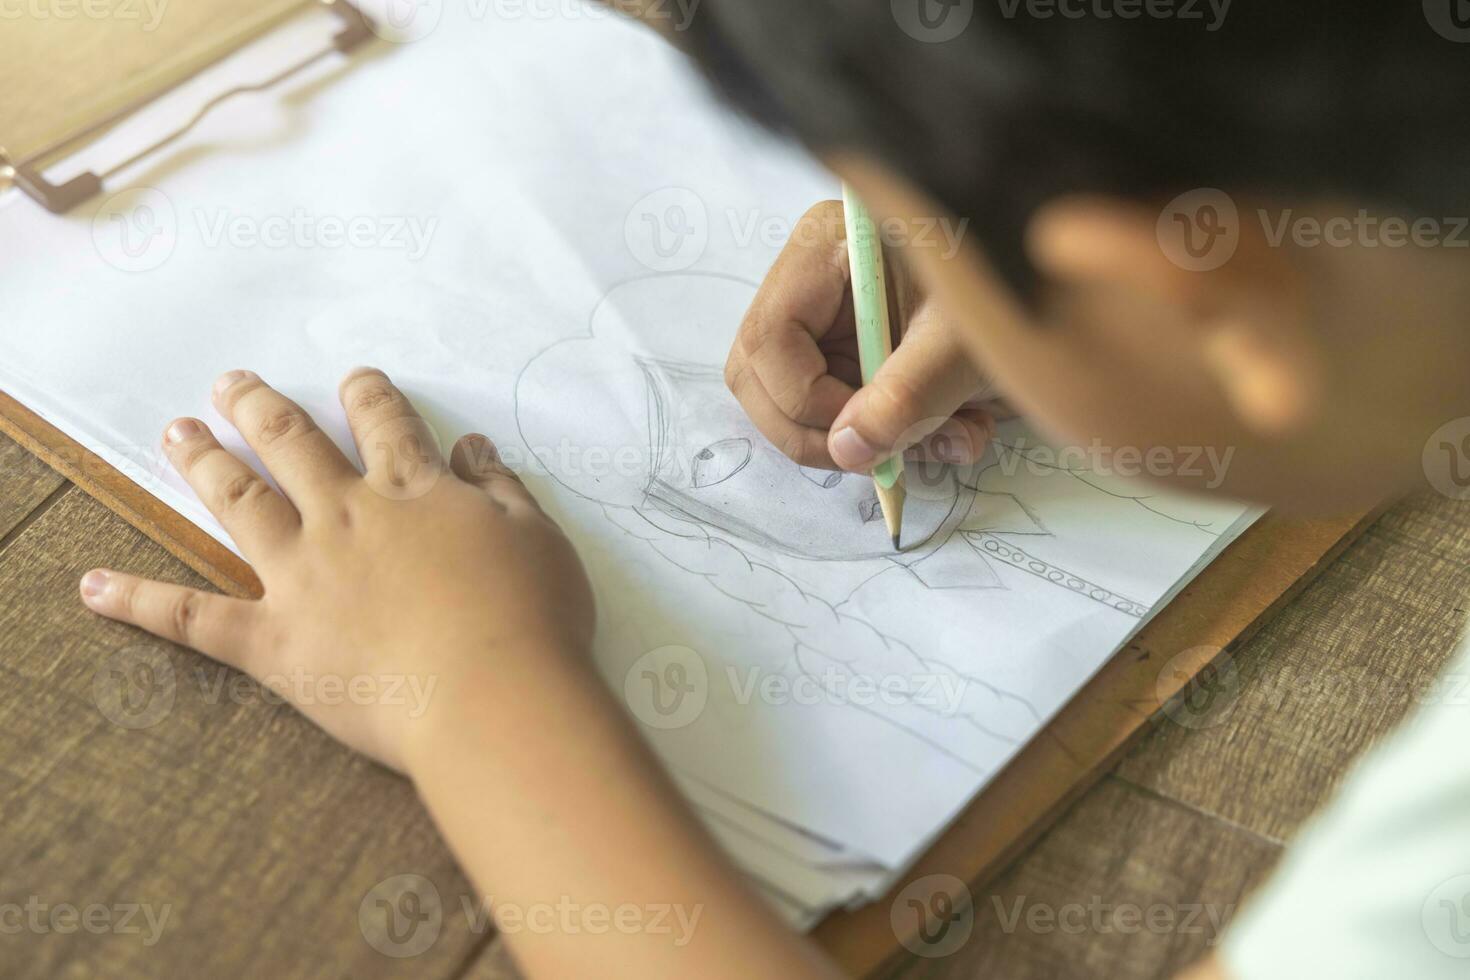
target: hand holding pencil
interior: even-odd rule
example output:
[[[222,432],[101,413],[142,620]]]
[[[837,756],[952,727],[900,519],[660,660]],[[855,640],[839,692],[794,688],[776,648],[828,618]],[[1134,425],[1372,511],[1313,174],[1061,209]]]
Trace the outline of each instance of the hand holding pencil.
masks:
[[[841,200],[819,203],[804,216],[759,291],[731,349],[726,369],[726,381],[755,425],[772,444],[800,465],[870,474],[879,461],[908,451],[958,464],[970,463],[984,452],[991,436],[991,412],[968,404],[983,392],[982,378],[965,355],[952,323],[897,263],[888,263],[887,286],[899,316],[892,354],[868,381],[863,378],[852,296],[845,209]]]

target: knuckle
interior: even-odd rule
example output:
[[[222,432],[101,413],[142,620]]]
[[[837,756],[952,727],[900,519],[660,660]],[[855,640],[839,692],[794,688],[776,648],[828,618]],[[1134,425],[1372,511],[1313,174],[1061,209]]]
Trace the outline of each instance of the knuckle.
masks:
[[[216,446],[211,443],[204,443],[189,447],[182,456],[179,463],[179,468],[182,473],[186,474],[190,472],[203,460],[216,450]]]
[[[308,432],[314,427],[310,418],[300,409],[292,406],[274,409],[266,413],[259,422],[256,430],[260,442],[267,445],[276,443]]]
[[[172,601],[168,612],[169,622],[175,637],[188,641],[197,628],[197,622],[202,610],[203,600],[200,594],[193,592],[184,592]]]
[[[218,488],[217,501],[220,509],[235,509],[256,498],[267,488],[264,482],[253,474],[242,474],[231,479]]]
[[[373,376],[368,376],[364,381],[353,387],[349,394],[348,411],[350,415],[361,416],[378,411],[386,407],[399,405],[405,400],[398,390],[384,381]]]
[[[737,400],[743,402],[745,390],[748,384],[749,374],[749,365],[743,362],[737,364],[733,356],[727,363],[725,371],[725,382],[728,389]]]
[[[742,336],[745,328],[743,323],[741,329],[735,340],[726,359],[723,372],[724,384],[733,393],[738,394],[737,388],[741,383],[741,376],[747,363],[744,353]]]
[[[789,418],[798,422],[807,417],[812,397],[812,390],[810,385],[794,381],[771,392],[772,399],[780,410]]]
[[[797,430],[791,430],[780,435],[775,442],[776,447],[785,456],[802,466],[811,465],[811,453],[803,433]]]
[[[485,471],[486,479],[491,480],[503,479],[509,481],[515,485],[523,487],[524,485],[520,475],[497,460],[489,464]]]
[[[759,310],[752,308],[745,316],[737,333],[738,349],[747,359],[756,353],[766,341],[769,331],[766,319]]]

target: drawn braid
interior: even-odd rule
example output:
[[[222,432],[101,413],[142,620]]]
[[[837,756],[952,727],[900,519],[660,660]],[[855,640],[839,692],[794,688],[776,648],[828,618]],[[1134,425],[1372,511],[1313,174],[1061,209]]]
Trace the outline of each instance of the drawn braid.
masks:
[[[698,525],[658,512],[604,505],[606,517],[629,535],[645,543],[665,560],[700,578],[722,594],[786,628],[792,639],[796,668],[820,683],[820,672],[829,664],[852,676],[900,680],[920,674],[953,676],[965,693],[956,717],[963,718],[984,734],[1005,743],[1018,744],[1033,730],[1038,717],[1034,707],[1021,697],[956,668],[942,660],[920,656],[910,645],[885,633],[864,619],[841,611],[821,597],[804,590],[781,571],[750,559],[734,544]],[[947,709],[912,693],[908,702],[913,708],[947,715]]]

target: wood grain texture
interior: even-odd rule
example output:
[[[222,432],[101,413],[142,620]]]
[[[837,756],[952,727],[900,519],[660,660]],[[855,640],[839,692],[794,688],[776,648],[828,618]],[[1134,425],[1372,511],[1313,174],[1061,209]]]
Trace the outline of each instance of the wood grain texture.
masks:
[[[1244,895],[1275,862],[1280,847],[1254,835],[1210,821],[1172,801],[1144,793],[1117,780],[1105,779],[1072,808],[1025,858],[991,886],[975,891],[971,908],[972,934],[962,947],[942,959],[904,956],[876,975],[888,978],[957,977],[1015,980],[1050,978],[1106,978],[1110,980],[1149,980],[1169,977],[1214,947]]]
[[[246,562],[88,449],[84,448],[10,395],[0,390],[0,431],[119,515],[222,591],[235,596],[260,596],[260,582]]]
[[[0,434],[0,542],[7,542],[13,531],[42,503],[62,489],[65,479],[7,436]]]
[[[73,490],[28,527],[0,557],[0,636],[4,636],[0,696],[0,825],[0,903],[116,907],[143,903],[168,919],[156,944],[145,945],[146,933],[34,930],[0,935],[2,973],[18,977],[453,976],[489,937],[459,907],[470,890],[406,781],[352,754],[247,680],[194,654],[89,614],[75,597],[78,575],[96,563],[201,586],[203,582],[97,502]],[[367,943],[358,912],[377,883],[404,873],[432,880],[441,899],[437,939],[425,952],[408,960],[385,956]]]
[[[1239,653],[1217,683],[1219,699],[1204,716],[1178,715],[1182,725],[1168,720],[1122,764],[1118,774],[1127,780],[1273,839],[1284,840],[1335,790],[1350,761],[1395,726],[1451,655],[1464,625],[1466,601],[1470,594],[1470,506],[1425,491],[1394,506],[1282,615],[1276,617]]]

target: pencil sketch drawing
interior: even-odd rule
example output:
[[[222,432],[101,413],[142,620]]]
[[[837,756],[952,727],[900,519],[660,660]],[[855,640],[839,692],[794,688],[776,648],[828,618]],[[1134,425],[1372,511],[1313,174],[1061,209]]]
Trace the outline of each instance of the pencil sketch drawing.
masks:
[[[605,520],[699,582],[788,631],[794,666],[812,677],[829,676],[832,666],[854,675],[909,676],[920,670],[952,672],[967,682],[963,721],[991,738],[1012,744],[1028,738],[1039,718],[1031,702],[928,651],[921,655],[906,640],[902,623],[876,621],[853,610],[852,596],[879,578],[906,577],[926,592],[1000,591],[1025,604],[1038,590],[1063,589],[1125,618],[1145,615],[1147,604],[1097,576],[1066,567],[1042,546],[1057,536],[1048,526],[1047,494],[1028,500],[1024,490],[1045,481],[1008,476],[1025,445],[1000,441],[977,467],[910,466],[905,551],[896,555],[879,520],[872,481],[862,476],[806,469],[790,461],[756,431],[725,387],[720,365],[707,361],[711,333],[723,340],[735,323],[705,324],[680,320],[689,309],[744,309],[756,285],[726,276],[683,274],[635,279],[612,289],[592,313],[586,334],[552,343],[520,371],[515,392],[515,418],[526,447],[547,446],[570,436],[612,458],[637,461],[631,468],[551,472],[565,489],[600,506]],[[1059,469],[1050,482],[1068,481],[1064,506],[1075,511],[1078,492],[1120,496],[1084,472]],[[563,410],[572,391],[583,408],[573,420]],[[890,712],[887,720],[906,726],[901,712]],[[727,302],[710,303],[710,293],[727,294]]]

